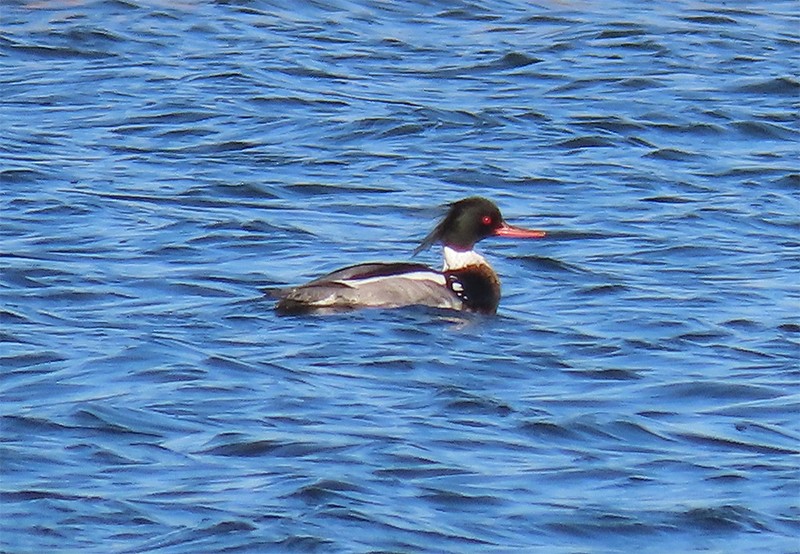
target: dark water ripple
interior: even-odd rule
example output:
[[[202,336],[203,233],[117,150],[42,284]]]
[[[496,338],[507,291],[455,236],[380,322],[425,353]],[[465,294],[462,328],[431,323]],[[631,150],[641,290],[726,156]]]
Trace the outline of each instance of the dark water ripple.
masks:
[[[0,187],[0,406],[0,550],[11,552],[565,552],[797,552],[800,533],[800,363],[800,238],[797,9],[795,4],[500,3],[352,2],[147,3],[5,2],[0,12]],[[374,311],[317,318],[275,317],[263,290],[298,282],[349,262],[406,258],[448,201],[476,193],[496,199],[510,221],[551,231],[545,242],[481,244],[503,277],[504,297],[497,318],[468,318],[426,310]],[[439,264],[434,251],[421,261]]]

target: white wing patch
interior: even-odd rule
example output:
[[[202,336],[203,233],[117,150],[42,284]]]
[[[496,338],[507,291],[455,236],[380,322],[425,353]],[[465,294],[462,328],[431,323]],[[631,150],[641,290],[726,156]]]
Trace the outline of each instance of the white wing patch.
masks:
[[[412,272],[395,275],[385,275],[373,277],[356,279],[349,279],[337,280],[336,282],[356,288],[367,284],[376,283],[387,280],[407,279],[415,281],[429,281],[442,286],[446,286],[446,280],[444,275],[433,272],[419,271],[417,272]]]

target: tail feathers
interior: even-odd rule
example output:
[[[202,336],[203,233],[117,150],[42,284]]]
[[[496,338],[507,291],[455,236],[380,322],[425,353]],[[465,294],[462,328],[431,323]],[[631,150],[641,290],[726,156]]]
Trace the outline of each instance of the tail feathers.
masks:
[[[297,287],[271,290],[271,295],[279,300],[274,309],[281,314],[300,314],[329,309],[341,310],[352,309],[353,305],[342,292],[352,288],[344,284],[334,283],[327,283],[323,286],[308,285]]]

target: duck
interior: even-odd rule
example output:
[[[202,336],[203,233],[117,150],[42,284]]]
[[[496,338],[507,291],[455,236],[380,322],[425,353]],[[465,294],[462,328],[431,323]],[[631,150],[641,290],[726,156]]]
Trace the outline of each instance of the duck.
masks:
[[[382,308],[386,309],[418,306],[483,314],[496,314],[501,297],[501,287],[498,275],[484,257],[475,251],[475,244],[488,237],[501,237],[523,239],[538,239],[547,236],[545,231],[522,228],[506,223],[497,205],[485,197],[473,196],[451,203],[446,214],[414,251],[414,256],[439,242],[442,246],[443,266],[441,272],[423,264],[410,262],[374,262],[351,265],[324,275],[304,284],[272,291],[277,300],[275,311],[284,315],[345,311],[363,308]]]

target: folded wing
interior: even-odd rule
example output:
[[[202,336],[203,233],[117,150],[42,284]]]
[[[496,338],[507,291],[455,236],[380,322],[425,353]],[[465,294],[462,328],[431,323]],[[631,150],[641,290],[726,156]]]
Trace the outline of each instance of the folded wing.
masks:
[[[351,266],[333,272],[303,285],[278,291],[276,295],[279,299],[276,309],[284,313],[298,313],[322,310],[342,310],[363,307],[376,307],[391,308],[413,305],[422,305],[440,308],[462,309],[462,301],[447,287],[444,275],[422,264],[402,263],[370,263]]]

